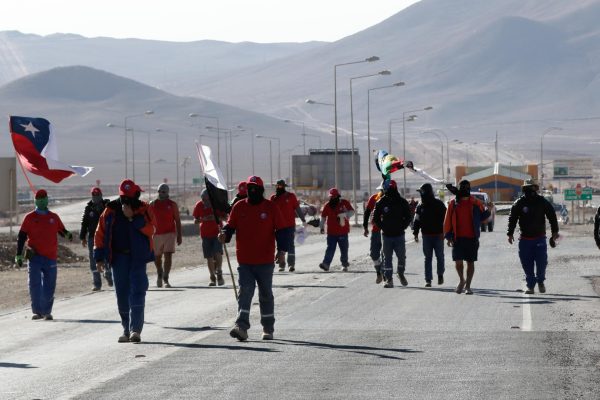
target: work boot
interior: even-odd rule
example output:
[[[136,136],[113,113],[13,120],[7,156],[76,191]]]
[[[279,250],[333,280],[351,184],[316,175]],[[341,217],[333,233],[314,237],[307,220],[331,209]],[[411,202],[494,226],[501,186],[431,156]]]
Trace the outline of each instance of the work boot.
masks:
[[[403,273],[398,272],[398,277],[399,275],[400,282],[402,285],[403,286],[407,286],[408,284],[408,282],[406,278]]]
[[[130,334],[128,333],[123,333],[118,339],[118,343],[128,343],[130,339]]]
[[[324,263],[320,263],[319,266],[319,268],[326,272],[330,271],[329,270],[329,265],[328,265]]]
[[[527,287],[527,288],[524,292],[524,294],[535,294],[534,287]]]
[[[425,286],[426,287],[432,287],[432,285],[431,280],[427,280]]]
[[[545,284],[540,282],[539,284],[538,282],[538,289],[540,293],[546,293],[546,289]]]
[[[222,275],[223,274],[218,274],[217,277],[217,282],[219,286],[223,286],[225,283],[224,279]]]
[[[159,288],[161,288],[163,284],[163,279],[162,274],[158,274],[157,277],[156,286]]]
[[[375,282],[376,284],[380,284],[383,280],[383,277],[381,273],[379,272],[377,272],[377,276]]]
[[[44,320],[53,320],[53,318],[52,314],[48,314],[44,315]]]
[[[442,285],[444,284],[444,280],[443,275],[438,275],[438,285]]]
[[[230,336],[239,340],[239,341],[243,341],[247,340],[248,336],[247,330],[243,329],[236,324],[231,330],[230,332]]]
[[[273,340],[273,334],[274,333],[270,332],[263,331],[262,336],[262,340]]]
[[[43,316],[40,314],[36,314],[38,313],[34,314],[33,314],[31,319],[34,320],[38,320],[43,319]]]
[[[343,272],[347,272],[348,271],[348,267],[344,266],[343,265],[342,270]]]
[[[92,288],[92,292],[96,292],[101,290],[101,288],[96,286]]]
[[[391,277],[390,279],[386,280],[385,284],[382,286],[385,288],[392,288],[394,287],[393,280]]]
[[[141,342],[141,337],[140,333],[136,332],[132,332],[129,338],[129,341],[134,343],[138,343]]]
[[[295,266],[293,265],[289,265],[289,272],[294,272],[295,270]]]

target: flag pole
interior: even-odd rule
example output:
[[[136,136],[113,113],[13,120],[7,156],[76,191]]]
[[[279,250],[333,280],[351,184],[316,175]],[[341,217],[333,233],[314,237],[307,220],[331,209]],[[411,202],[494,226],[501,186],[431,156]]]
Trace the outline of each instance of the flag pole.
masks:
[[[18,161],[24,175],[33,195],[35,196],[36,190],[29,178],[23,165],[18,154],[16,152],[15,154],[16,158]]]
[[[205,187],[207,188],[207,192],[215,220],[219,227],[222,228],[222,223],[218,218],[212,197],[211,190],[208,190],[208,180],[206,176],[206,172],[203,165],[208,161],[204,159],[204,155],[200,149],[198,141],[196,143],[197,153],[200,165],[204,176],[205,182]],[[223,249],[226,257],[227,263],[230,273],[233,288],[236,300],[237,301],[239,297],[237,287],[235,281],[235,276],[232,269],[230,260],[226,244],[223,242]],[[216,165],[213,167],[218,168]]]

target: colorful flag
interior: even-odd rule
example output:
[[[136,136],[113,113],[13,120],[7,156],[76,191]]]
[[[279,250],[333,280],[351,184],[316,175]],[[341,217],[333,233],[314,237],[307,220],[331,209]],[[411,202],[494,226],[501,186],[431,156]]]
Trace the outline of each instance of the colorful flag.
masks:
[[[200,164],[205,177],[205,184],[213,209],[227,213],[231,210],[228,201],[228,195],[227,186],[224,178],[220,170],[212,157],[212,152],[209,146],[201,145],[197,144],[197,151]]]
[[[375,162],[377,168],[381,173],[384,180],[388,180],[391,179],[391,174],[396,171],[404,168],[405,166],[404,161],[399,159],[395,156],[389,154],[384,150],[379,150],[376,157]],[[408,161],[406,167],[411,168],[412,166],[412,162]]]
[[[13,116],[9,116],[9,127],[14,147],[20,162],[24,169],[34,174],[42,176],[53,182],[58,183],[64,179],[76,174],[83,177],[87,175],[94,168],[82,166],[72,166],[61,163],[58,159],[58,155],[56,138],[52,131],[51,123],[47,119]]]

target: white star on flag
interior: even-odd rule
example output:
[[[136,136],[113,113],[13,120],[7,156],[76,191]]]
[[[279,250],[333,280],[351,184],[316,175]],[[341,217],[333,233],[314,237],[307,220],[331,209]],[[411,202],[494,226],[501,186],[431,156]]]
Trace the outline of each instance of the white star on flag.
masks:
[[[31,120],[27,125],[23,124],[19,124],[24,128],[25,132],[31,132],[31,133],[35,139],[35,134],[40,131],[32,124]]]

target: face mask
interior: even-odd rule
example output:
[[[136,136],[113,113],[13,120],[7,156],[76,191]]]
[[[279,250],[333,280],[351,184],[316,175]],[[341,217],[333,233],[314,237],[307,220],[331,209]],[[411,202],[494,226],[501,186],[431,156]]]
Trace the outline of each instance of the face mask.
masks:
[[[333,197],[335,198],[331,198],[328,203],[331,208],[336,208],[340,201],[340,198],[338,197]]]
[[[530,187],[528,187],[523,189],[524,196],[530,198],[534,196],[537,193]]]
[[[159,192],[158,195],[159,200],[165,200],[169,198],[169,194],[165,192]]]
[[[285,188],[276,188],[276,195],[279,196],[285,193]]]
[[[249,185],[247,190],[248,194],[248,201],[252,204],[258,204],[264,199],[263,196],[264,189],[258,186],[254,185]]]
[[[48,198],[46,197],[42,197],[44,198],[35,199],[35,204],[37,209],[42,210],[46,210],[48,205]]]
[[[93,195],[92,198],[92,203],[95,205],[99,205],[101,204],[103,199],[101,195]]]
[[[136,198],[132,198],[125,196],[120,196],[120,200],[121,204],[126,205],[128,205],[133,209],[139,208],[141,204],[140,200]]]

